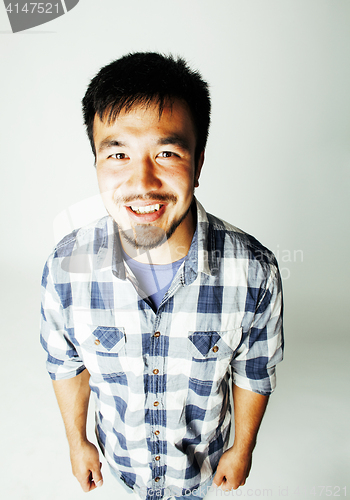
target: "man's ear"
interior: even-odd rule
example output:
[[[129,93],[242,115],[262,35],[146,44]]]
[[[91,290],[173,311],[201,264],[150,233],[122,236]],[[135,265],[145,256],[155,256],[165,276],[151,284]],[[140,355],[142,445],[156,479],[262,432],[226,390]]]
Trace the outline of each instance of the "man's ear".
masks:
[[[203,150],[200,155],[197,165],[195,173],[195,179],[194,186],[195,188],[199,186],[199,179],[202,167],[204,162],[205,156],[205,151]]]

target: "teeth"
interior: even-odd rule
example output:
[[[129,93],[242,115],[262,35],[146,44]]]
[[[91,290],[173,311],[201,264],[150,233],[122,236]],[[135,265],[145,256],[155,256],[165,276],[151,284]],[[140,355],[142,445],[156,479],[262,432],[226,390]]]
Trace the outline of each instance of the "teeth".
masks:
[[[141,207],[135,207],[131,206],[130,208],[136,213],[141,214],[152,213],[159,210],[161,205],[159,204],[154,204],[156,205],[152,205]]]

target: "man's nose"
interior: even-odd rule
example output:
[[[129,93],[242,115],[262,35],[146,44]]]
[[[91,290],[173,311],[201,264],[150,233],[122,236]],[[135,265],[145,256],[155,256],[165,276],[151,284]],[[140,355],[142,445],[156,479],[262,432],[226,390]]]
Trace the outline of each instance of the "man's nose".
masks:
[[[132,174],[128,182],[133,191],[136,191],[140,193],[152,191],[160,189],[162,183],[159,177],[158,167],[152,159],[148,157],[136,159],[132,169]]]

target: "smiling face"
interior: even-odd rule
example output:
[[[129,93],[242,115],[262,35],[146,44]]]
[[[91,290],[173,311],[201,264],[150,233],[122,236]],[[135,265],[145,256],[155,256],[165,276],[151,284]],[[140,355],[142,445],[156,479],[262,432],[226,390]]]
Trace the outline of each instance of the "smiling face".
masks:
[[[152,104],[146,107],[136,106],[127,112],[122,111],[111,125],[95,116],[94,124],[94,139],[96,151],[96,167],[99,186],[106,209],[119,226],[123,245],[126,251],[132,247],[145,250],[160,247],[166,240],[175,254],[180,255],[176,248],[183,247],[183,254],[187,254],[194,231],[194,222],[190,208],[193,198],[194,187],[198,185],[198,180],[205,153],[201,154],[198,165],[195,165],[196,136],[192,120],[186,105],[177,100],[166,106],[160,116],[158,104]]]

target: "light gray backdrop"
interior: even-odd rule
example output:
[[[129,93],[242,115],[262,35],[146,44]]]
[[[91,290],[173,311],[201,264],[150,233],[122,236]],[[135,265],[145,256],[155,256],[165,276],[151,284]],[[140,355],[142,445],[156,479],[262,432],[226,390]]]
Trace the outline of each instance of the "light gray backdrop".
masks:
[[[1,435],[1,495],[8,500],[74,500],[86,497],[71,474],[63,426],[44,365],[45,356],[39,344],[39,288],[42,267],[59,233],[93,216],[95,199],[85,202],[97,193],[93,160],[82,122],[80,102],[89,80],[101,66],[130,51],[153,50],[182,55],[210,82],[213,108],[211,133],[197,196],[207,210],[254,235],[277,254],[284,280],[286,352],[285,361],[278,367],[278,383],[262,426],[250,478],[241,490],[241,496],[303,499],[337,495],[344,497],[346,485],[349,493],[349,328],[348,323],[349,176],[350,2],[346,0],[83,0],[69,13],[49,23],[19,34],[12,34],[4,7],[0,4],[1,102],[0,124],[2,175],[1,214],[2,338],[1,369],[2,390]],[[105,485],[101,490],[90,493],[91,498],[123,500],[125,495],[109,474],[104,463]],[[93,440],[93,425],[90,421],[90,435]]]

